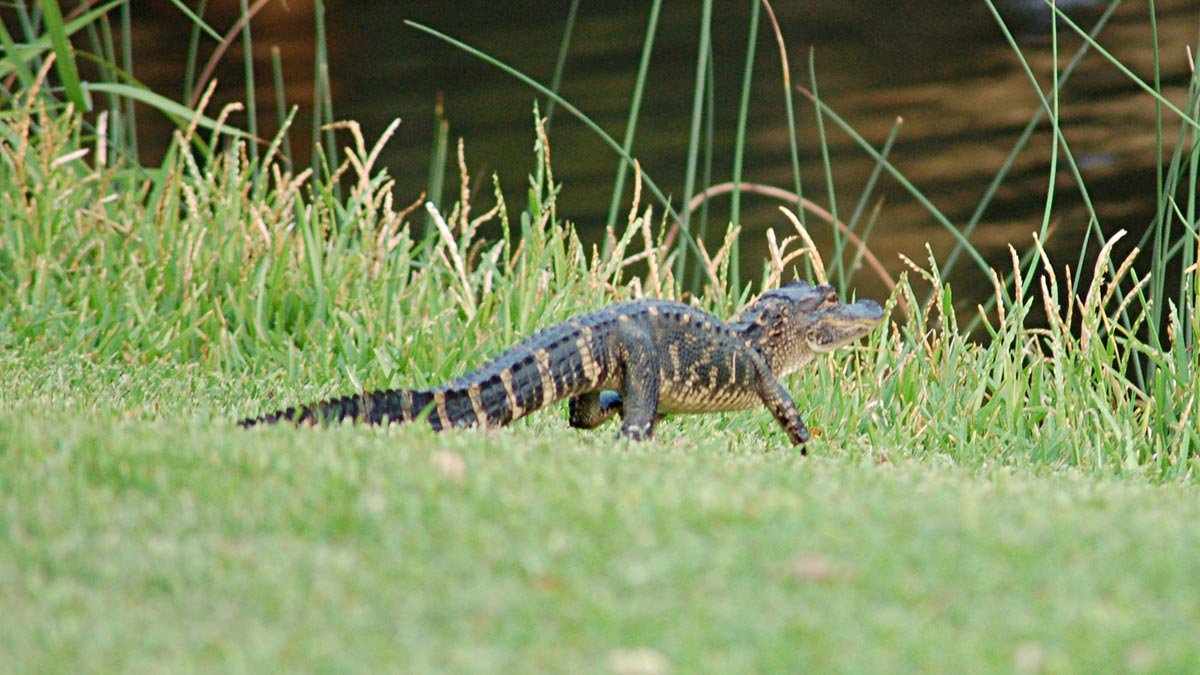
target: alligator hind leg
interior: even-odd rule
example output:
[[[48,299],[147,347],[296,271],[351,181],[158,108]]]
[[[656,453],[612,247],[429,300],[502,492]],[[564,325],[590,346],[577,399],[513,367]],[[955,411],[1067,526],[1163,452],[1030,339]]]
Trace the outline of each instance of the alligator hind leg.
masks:
[[[590,429],[598,427],[616,415],[623,414],[623,402],[621,396],[615,392],[609,391],[591,392],[572,397],[569,401],[569,423],[572,427],[582,429]]]
[[[615,416],[624,416],[624,402],[622,396],[614,391],[602,391],[578,396],[570,398],[570,414],[569,421],[572,427],[582,429],[591,429],[599,426]],[[656,414],[656,423],[661,421],[667,416],[661,412]]]

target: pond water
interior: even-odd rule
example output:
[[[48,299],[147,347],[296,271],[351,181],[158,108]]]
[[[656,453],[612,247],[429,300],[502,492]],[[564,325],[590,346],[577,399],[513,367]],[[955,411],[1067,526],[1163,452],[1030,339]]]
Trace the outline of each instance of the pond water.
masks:
[[[822,100],[877,148],[899,118],[903,120],[890,160],[957,227],[968,221],[1039,104],[1034,88],[986,3],[955,0],[846,2],[774,2],[795,83],[809,87],[809,55]],[[509,205],[523,203],[528,172],[534,167],[532,108],[537,93],[495,68],[403,24],[406,18],[443,31],[548,84],[551,80],[569,3],[446,1],[330,0],[327,14],[336,117],[359,120],[371,141],[397,116],[403,121],[382,159],[398,179],[397,201],[413,200],[427,184],[435,127],[434,108],[441,100],[453,139],[462,138],[475,187],[499,173]],[[1063,129],[1106,233],[1125,228],[1140,237],[1153,213],[1156,165],[1154,100],[1099,53],[1086,55],[1060,94]],[[678,205],[683,193],[701,3],[666,2],[662,10],[634,153],[646,171]],[[618,139],[623,135],[651,3],[581,3],[559,92]],[[559,109],[553,118],[550,138],[556,179],[563,184],[558,213],[575,222],[588,241],[601,239],[618,159],[594,134]],[[1051,130],[1043,123],[970,237],[992,264],[1007,266],[1009,243],[1024,251],[1042,222],[1050,170]],[[760,27],[743,179],[790,189],[792,178],[778,48],[765,14]],[[715,3],[712,31],[714,126],[713,182],[729,181],[751,2]],[[901,254],[924,264],[927,244],[943,260],[954,246],[954,237],[893,178],[883,175],[866,204],[881,207],[868,243],[893,276],[906,269]],[[275,8],[256,21],[254,37],[264,83],[271,44],[280,45],[288,72],[288,100],[303,105],[311,101],[311,6],[293,1],[286,10]],[[1164,89],[1171,102],[1183,106],[1188,78],[1187,44],[1198,36],[1200,4],[1193,0],[1156,1]],[[1098,37],[1102,45],[1141,78],[1152,78],[1153,44],[1146,3],[1121,3]],[[1008,0],[999,9],[1044,88],[1053,77],[1049,14],[1040,0]],[[833,194],[843,219],[853,211],[875,162],[827,119]],[[1060,161],[1050,247],[1059,264],[1076,264],[1088,222],[1069,170]],[[743,277],[759,277],[767,227],[785,235],[791,227],[770,198],[743,196]],[[796,109],[804,195],[825,206],[830,204],[813,106],[797,94]],[[174,17],[162,8],[147,22],[152,41],[138,40],[158,64],[183,51],[169,37]],[[972,289],[990,292],[981,269],[963,258],[951,276],[969,307]],[[1059,0],[1082,26],[1093,26],[1109,4]],[[709,217],[710,244],[718,243],[728,218],[727,196],[714,199]],[[1060,23],[1059,65],[1064,66],[1082,42]],[[871,296],[885,292],[871,274],[859,273],[854,283]],[[819,246],[831,247],[829,227],[810,221]],[[1172,119],[1166,124],[1169,153],[1180,126]],[[236,54],[225,77],[237,80]]]

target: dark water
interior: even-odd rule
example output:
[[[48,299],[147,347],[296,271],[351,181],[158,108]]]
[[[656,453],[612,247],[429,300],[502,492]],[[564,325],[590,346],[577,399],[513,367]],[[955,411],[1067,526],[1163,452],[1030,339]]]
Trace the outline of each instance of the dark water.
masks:
[[[1038,105],[1036,93],[985,2],[955,0],[842,2],[824,1],[774,2],[788,50],[793,82],[807,86],[810,49],[821,98],[878,148],[897,119],[904,121],[890,160],[957,226],[967,221]],[[398,182],[398,201],[412,200],[427,186],[437,100],[442,99],[452,138],[464,138],[472,179],[477,188],[498,172],[510,205],[523,203],[527,174],[533,167],[533,91],[489,65],[404,25],[407,18],[446,32],[549,84],[569,3],[533,2],[332,0],[327,11],[336,117],[360,120],[371,141],[396,116],[403,122],[383,157]],[[1064,131],[1106,232],[1124,228],[1139,236],[1153,215],[1156,164],[1154,100],[1102,56],[1089,53],[1060,95]],[[663,9],[635,149],[644,169],[678,204],[683,189],[701,3],[666,2]],[[645,3],[581,3],[560,92],[617,138],[622,136],[650,7]],[[618,163],[612,151],[561,109],[552,118],[551,141],[556,179],[563,183],[558,213],[573,220],[591,242],[600,238]],[[1050,168],[1051,132],[1042,124],[970,238],[992,263],[1004,264],[1009,242],[1023,251],[1042,222]],[[778,50],[765,14],[760,27],[744,179],[790,189],[792,183]],[[715,9],[712,37],[715,112],[714,183],[729,180],[751,2],[720,2]],[[893,179],[885,175],[867,201],[883,205],[869,245],[893,275],[905,269],[901,254],[924,264],[926,243],[943,259],[955,243],[951,235]],[[280,44],[288,70],[289,101],[311,102],[311,4],[291,1],[288,12],[274,9],[255,23],[256,58],[265,66],[271,44]],[[1165,93],[1178,107],[1184,104],[1188,69],[1185,46],[1198,38],[1200,1],[1172,0],[1156,3]],[[1152,41],[1146,3],[1124,2],[1099,37],[1101,44],[1143,78],[1152,78]],[[1045,88],[1053,75],[1048,16],[1039,0],[1010,0],[1001,11]],[[838,214],[848,218],[873,167],[873,160],[826,120]],[[1050,246],[1059,263],[1075,264],[1088,222],[1065,164],[1060,164]],[[786,235],[790,227],[771,199],[747,195],[743,200],[743,276],[758,277],[766,227]],[[795,97],[804,195],[827,207],[830,202],[812,104]],[[1085,27],[1093,24],[1107,5],[1060,0]],[[952,277],[957,286],[980,288],[984,278],[975,264],[962,260]],[[728,218],[728,196],[714,200],[708,230],[716,244]],[[152,45],[153,63],[170,64],[173,39],[160,37]],[[155,35],[171,35],[172,9],[160,2],[159,21],[151,23]],[[1060,67],[1081,43],[1060,25]],[[860,274],[855,283],[870,295],[884,292],[869,274]],[[830,250],[829,227],[810,221],[817,243]],[[225,80],[236,85],[239,71],[235,54]],[[1167,122],[1169,153],[1179,125]],[[447,194],[457,194],[453,171]]]

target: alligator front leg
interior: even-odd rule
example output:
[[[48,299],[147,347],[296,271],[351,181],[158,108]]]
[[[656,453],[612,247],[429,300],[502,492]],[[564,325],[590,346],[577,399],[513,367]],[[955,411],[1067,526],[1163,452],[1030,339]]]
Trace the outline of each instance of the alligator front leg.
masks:
[[[793,446],[801,446],[801,454],[807,454],[804,444],[809,440],[810,436],[808,429],[802,420],[797,408],[788,390],[770,373],[760,371],[757,386],[757,391],[763,402],[783,428]]]

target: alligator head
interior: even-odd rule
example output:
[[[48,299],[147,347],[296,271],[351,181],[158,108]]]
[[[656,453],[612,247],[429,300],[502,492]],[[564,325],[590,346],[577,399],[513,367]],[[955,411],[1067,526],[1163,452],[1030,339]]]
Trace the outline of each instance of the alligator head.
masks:
[[[876,301],[865,299],[849,304],[840,302],[835,287],[827,285],[814,286],[803,281],[795,280],[777,289],[764,293],[744,308],[734,325],[763,353],[773,374],[777,377],[782,377],[797,370],[818,355],[830,352],[867,334],[881,322],[885,312]]]

